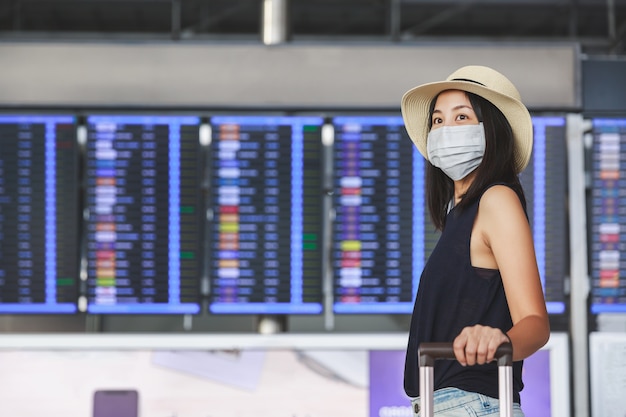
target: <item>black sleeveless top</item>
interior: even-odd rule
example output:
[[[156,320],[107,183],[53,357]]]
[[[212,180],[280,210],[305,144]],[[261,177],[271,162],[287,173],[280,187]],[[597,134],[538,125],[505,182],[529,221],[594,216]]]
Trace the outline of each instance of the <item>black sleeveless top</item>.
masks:
[[[421,342],[452,342],[464,327],[478,324],[498,328],[505,332],[513,326],[499,270],[472,267],[470,259],[470,239],[479,204],[479,200],[459,212],[455,207],[448,213],[442,235],[427,262],[421,276],[411,321],[405,366],[404,385],[406,394],[410,397],[419,397],[419,374],[418,347]],[[434,375],[434,389],[453,387],[466,391],[479,393],[498,399],[498,372],[496,363],[463,367],[455,360],[441,360],[435,362]],[[519,404],[523,384],[521,376],[523,361],[513,363],[513,400]]]

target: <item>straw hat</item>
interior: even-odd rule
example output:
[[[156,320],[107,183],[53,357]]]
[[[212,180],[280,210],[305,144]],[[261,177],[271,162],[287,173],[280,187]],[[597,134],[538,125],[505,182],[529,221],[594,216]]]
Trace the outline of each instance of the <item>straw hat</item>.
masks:
[[[504,115],[511,126],[515,142],[515,157],[517,173],[522,172],[529,162],[533,146],[533,127],[531,117],[528,110],[522,102],[518,90],[504,75],[488,67],[482,66],[465,66],[452,73],[445,81],[428,83],[412,88],[403,95],[401,103],[401,109],[406,129],[411,139],[424,157],[428,160],[426,142],[429,129],[428,124],[429,108],[433,98],[443,91],[453,89],[467,91],[482,97],[494,104]]]

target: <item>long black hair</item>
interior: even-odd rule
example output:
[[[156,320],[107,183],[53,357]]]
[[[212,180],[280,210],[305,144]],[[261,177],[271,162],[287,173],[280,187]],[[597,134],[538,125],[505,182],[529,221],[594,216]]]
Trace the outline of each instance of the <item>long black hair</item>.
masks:
[[[516,170],[515,155],[515,144],[511,126],[501,111],[489,101],[473,93],[465,92],[479,121],[483,123],[485,134],[486,147],[482,161],[475,171],[475,177],[472,183],[457,205],[457,210],[462,210],[478,200],[487,188],[494,184],[506,184],[516,192],[526,210],[526,203],[525,196]],[[444,227],[449,204],[454,197],[454,182],[440,169],[427,161],[426,188],[428,204],[430,215],[435,227],[440,231]],[[438,95],[430,103],[429,120],[429,128],[432,128],[432,115]]]

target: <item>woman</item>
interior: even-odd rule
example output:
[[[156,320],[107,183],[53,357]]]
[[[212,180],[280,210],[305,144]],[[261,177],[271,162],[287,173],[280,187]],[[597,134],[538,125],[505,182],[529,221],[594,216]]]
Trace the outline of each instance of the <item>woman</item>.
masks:
[[[523,360],[541,348],[549,338],[549,323],[525,206],[525,199],[518,175],[527,165],[532,151],[533,129],[531,118],[514,85],[499,72],[484,66],[468,66],[455,71],[445,81],[425,84],[409,90],[402,98],[401,106],[404,122],[410,137],[427,161],[427,199],[432,221],[442,234],[422,273],[411,322],[405,369],[405,391],[412,399],[415,414],[419,414],[419,390],[418,347],[421,342],[452,342],[457,361],[437,361],[435,365],[434,412],[440,416],[496,415],[499,411],[497,365],[492,361],[498,345],[510,341],[513,347],[513,382],[514,416],[523,416],[520,406]]]

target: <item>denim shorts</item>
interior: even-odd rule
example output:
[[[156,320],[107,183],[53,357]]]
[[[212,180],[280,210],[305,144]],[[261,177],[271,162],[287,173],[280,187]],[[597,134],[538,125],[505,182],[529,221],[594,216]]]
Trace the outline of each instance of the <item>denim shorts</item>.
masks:
[[[495,416],[499,415],[499,400],[481,394],[464,391],[456,388],[443,388],[434,392],[434,415],[440,417],[464,417]],[[420,403],[419,398],[411,398],[411,407],[414,417],[420,417]],[[513,403],[513,417],[525,417],[519,403]]]

